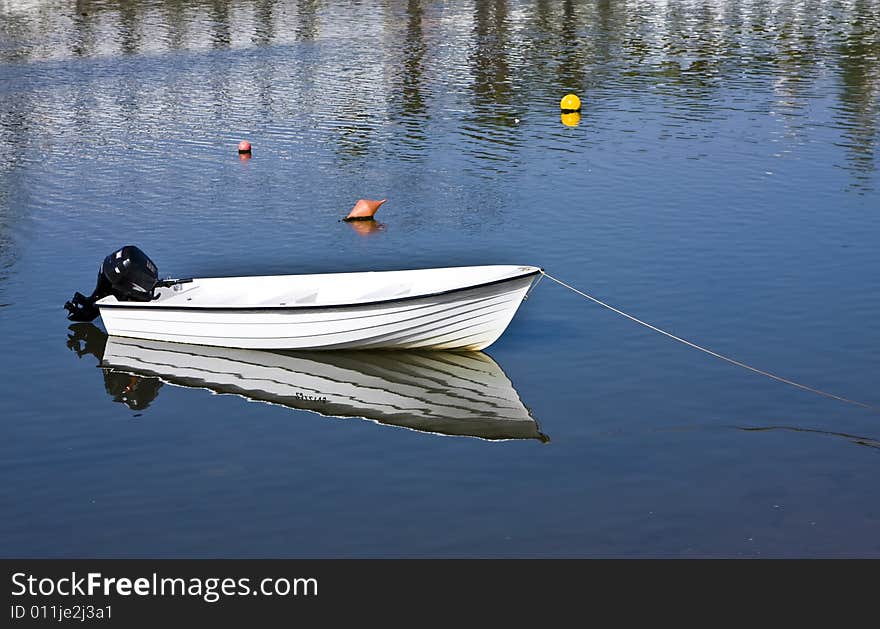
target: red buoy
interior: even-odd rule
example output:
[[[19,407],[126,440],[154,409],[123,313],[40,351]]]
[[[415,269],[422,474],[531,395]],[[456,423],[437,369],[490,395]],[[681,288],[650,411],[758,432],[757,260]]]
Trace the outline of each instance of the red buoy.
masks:
[[[251,154],[251,143],[243,139],[238,146],[238,150],[239,154],[244,153]]]

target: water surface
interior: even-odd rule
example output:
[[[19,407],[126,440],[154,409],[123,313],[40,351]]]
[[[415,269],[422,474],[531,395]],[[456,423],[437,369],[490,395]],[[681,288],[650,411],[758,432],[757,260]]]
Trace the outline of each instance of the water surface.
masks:
[[[701,355],[543,282],[488,354],[544,438],[485,439],[353,418],[333,419],[297,404],[269,403],[251,390],[232,395],[168,374],[107,374],[98,368],[103,349],[69,330],[61,306],[74,290],[89,291],[101,258],[123,243],[139,244],[168,276],[317,272],[497,263],[532,264],[676,334],[798,381],[878,405],[880,234],[877,153],[880,112],[880,4],[863,1],[512,2],[133,1],[0,2],[0,488],[0,556],[326,557],[347,556],[880,556],[880,416],[784,386]],[[373,229],[338,222],[361,197],[388,198]],[[585,103],[578,121],[560,119],[559,98],[571,90]],[[235,145],[245,137],[254,144],[253,158],[240,161]]]

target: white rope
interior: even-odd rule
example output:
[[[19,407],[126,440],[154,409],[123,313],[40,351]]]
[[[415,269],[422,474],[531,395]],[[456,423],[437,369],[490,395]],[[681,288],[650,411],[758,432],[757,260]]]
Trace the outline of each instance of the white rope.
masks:
[[[573,287],[566,283],[542,271],[543,276],[597,304],[618,314],[636,323],[695,349],[732,364],[794,387],[826,397],[875,411],[880,411],[880,407],[875,406],[854,400],[801,384],[755,367],[718,353],[677,336],[641,320]]]

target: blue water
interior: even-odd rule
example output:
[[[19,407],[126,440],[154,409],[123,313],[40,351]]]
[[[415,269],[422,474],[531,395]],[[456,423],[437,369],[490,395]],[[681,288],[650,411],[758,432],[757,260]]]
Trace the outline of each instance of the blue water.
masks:
[[[108,395],[96,356],[71,353],[62,303],[76,290],[90,292],[100,260],[121,244],[136,243],[156,261],[163,277],[342,271],[499,263],[531,264],[675,334],[800,382],[877,405],[880,364],[880,181],[876,160],[880,114],[880,6],[856,2],[385,2],[104,2],[69,4],[0,2],[0,456],[0,556],[54,557],[741,556],[880,556],[880,415],[787,387],[686,348],[544,281],[489,352],[551,442],[450,437],[314,413],[165,383],[146,408],[131,408]],[[386,198],[370,234],[340,221],[358,198]],[[576,127],[561,124],[558,102],[570,90],[585,103]],[[246,137],[254,145],[253,159],[240,161],[235,145]]]

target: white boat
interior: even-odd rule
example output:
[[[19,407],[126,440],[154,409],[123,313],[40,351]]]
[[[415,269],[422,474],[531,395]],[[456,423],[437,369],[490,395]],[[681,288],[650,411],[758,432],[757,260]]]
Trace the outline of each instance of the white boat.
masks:
[[[376,272],[213,278],[203,278],[157,287],[151,301],[123,301],[112,294],[95,301],[109,335],[229,348],[315,350],[378,349],[484,350],[504,332],[532,285],[540,278],[541,269],[533,266],[495,265]]]
[[[485,354],[478,352],[381,352],[359,351],[323,352],[283,352],[221,348],[106,336],[89,324],[79,324],[88,328],[74,332],[80,337],[104,348],[87,349],[100,355],[108,392],[134,409],[145,409],[162,386],[155,378],[174,385],[207,389],[216,393],[238,395],[254,401],[276,404],[333,417],[361,417],[378,423],[445,435],[470,436],[493,440],[526,439],[548,441],[499,366]],[[141,392],[149,399],[137,398]]]

